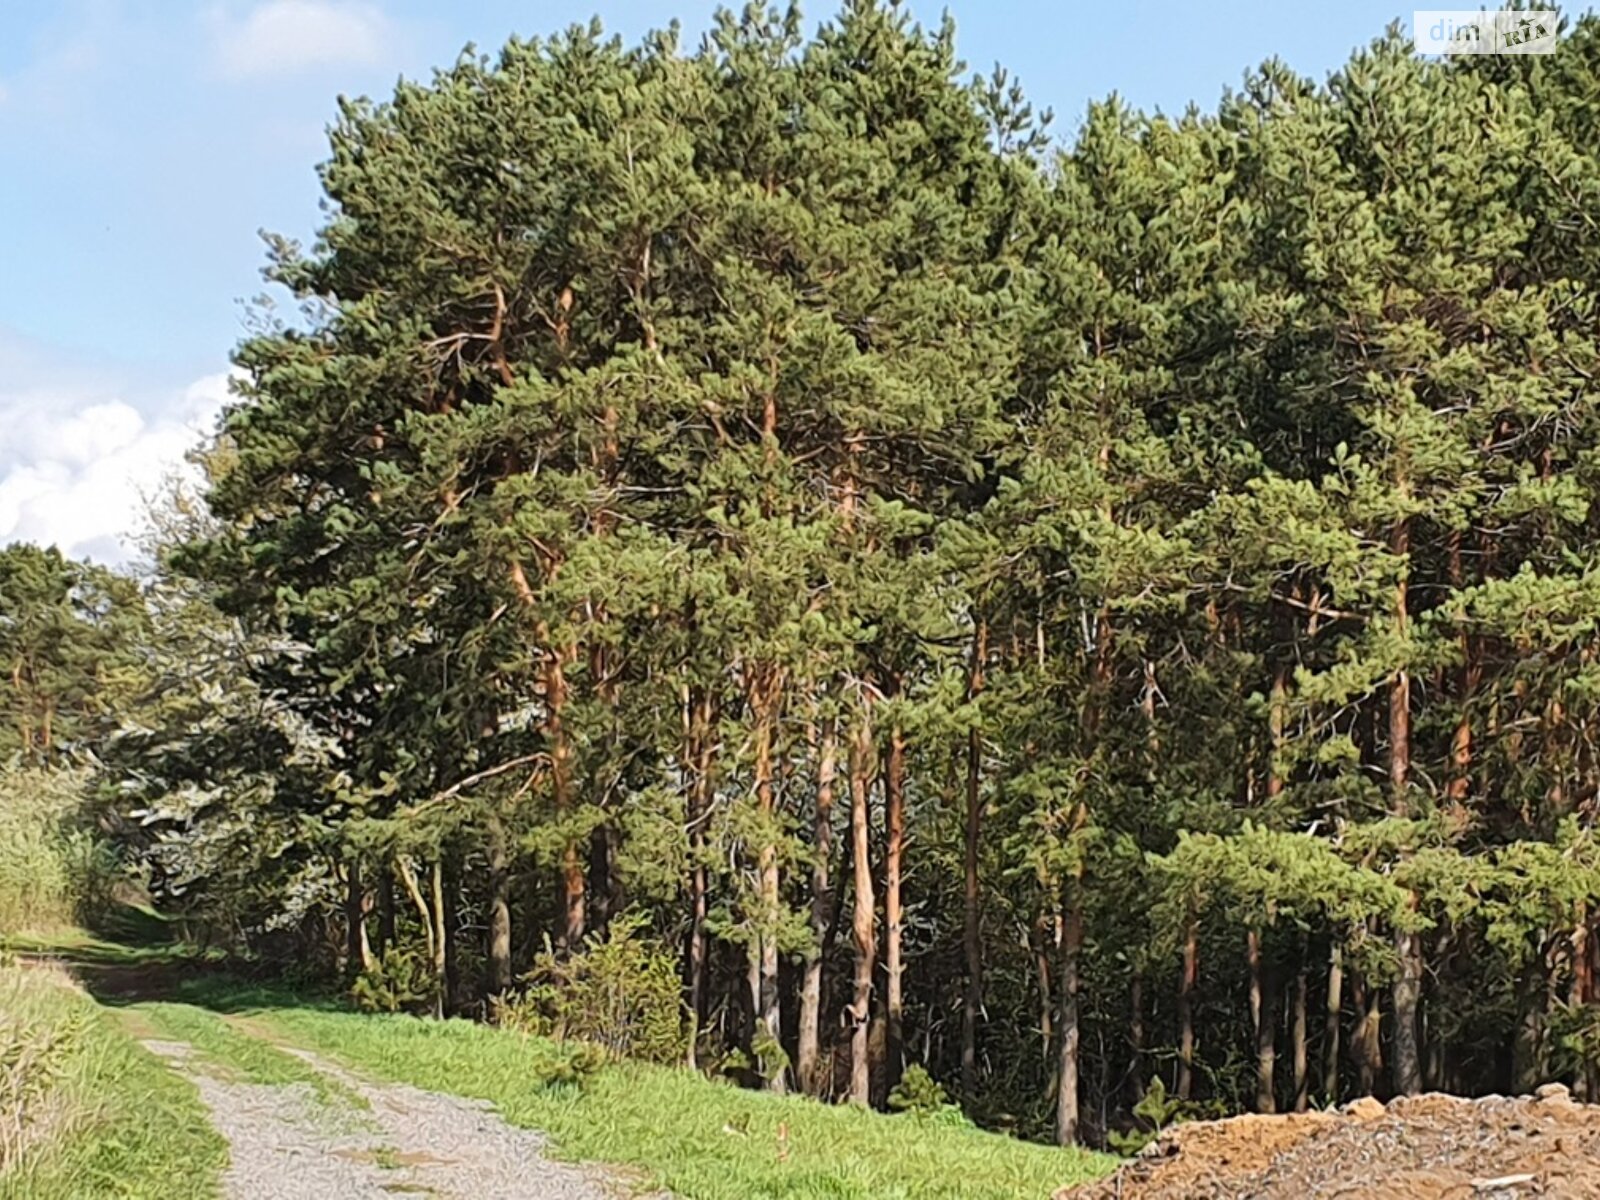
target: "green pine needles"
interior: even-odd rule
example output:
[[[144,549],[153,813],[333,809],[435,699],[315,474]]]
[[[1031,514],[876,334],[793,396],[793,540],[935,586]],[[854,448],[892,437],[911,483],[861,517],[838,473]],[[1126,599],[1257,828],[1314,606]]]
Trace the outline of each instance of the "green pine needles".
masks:
[[[666,31],[630,46],[588,27],[472,55],[384,100],[343,103],[321,175],[330,217],[310,247],[273,240],[269,273],[313,314],[240,345],[238,394],[208,455],[204,505],[171,528],[143,617],[108,628],[123,599],[104,579],[61,588],[62,565],[16,549],[0,578],[12,745],[49,766],[70,746],[103,752],[106,823],[161,903],[205,933],[379,994],[380,1005],[472,1014],[535,983],[542,1026],[660,1059],[744,1064],[747,1084],[867,1105],[940,1110],[947,1094],[976,1122],[1042,1139],[1130,1144],[1177,1113],[1329,1104],[1365,1092],[1526,1090],[1557,1073],[1599,1100],[1595,812],[1600,799],[1600,224],[1600,21],[1576,20],[1552,56],[1425,62],[1391,32],[1320,85],[1270,61],[1210,111],[1154,117],[1106,100],[1060,145],[1006,74],[969,82],[949,24],[923,29],[898,5],[854,0],[810,34],[795,10],[723,12],[697,47]],[[142,649],[86,677],[87,629]]]

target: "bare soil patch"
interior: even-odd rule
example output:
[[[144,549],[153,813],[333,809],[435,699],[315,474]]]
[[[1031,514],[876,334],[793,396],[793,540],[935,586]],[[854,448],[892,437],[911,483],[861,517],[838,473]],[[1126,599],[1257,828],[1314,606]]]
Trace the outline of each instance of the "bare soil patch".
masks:
[[[1182,1125],[1169,1131],[1110,1178],[1056,1193],[1056,1200],[1444,1200],[1522,1200],[1526,1197],[1559,1197],[1565,1200],[1600,1200],[1600,1106],[1576,1104],[1559,1084],[1544,1086],[1536,1097],[1466,1099],[1435,1094],[1398,1099],[1386,1106],[1368,1098],[1337,1112],[1243,1117]]]

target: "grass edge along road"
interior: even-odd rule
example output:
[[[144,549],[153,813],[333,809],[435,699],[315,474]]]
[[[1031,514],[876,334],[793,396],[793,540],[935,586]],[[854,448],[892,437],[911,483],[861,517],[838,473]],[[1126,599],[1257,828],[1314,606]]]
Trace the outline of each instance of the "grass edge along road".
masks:
[[[1029,1143],[937,1117],[885,1114],[744,1090],[683,1069],[628,1063],[605,1066],[578,1086],[550,1082],[549,1068],[565,1059],[549,1042],[463,1020],[430,1021],[406,1016],[373,1016],[315,1008],[261,1006],[256,1018],[281,1032],[285,1039],[386,1080],[491,1101],[510,1124],[542,1130],[553,1138],[555,1157],[630,1167],[684,1200],[731,1200],[853,1198],[861,1200],[1042,1200],[1066,1185],[1109,1174],[1119,1160],[1106,1155]]]
[[[96,942],[16,947],[73,961],[107,1002],[105,1008],[71,985],[58,969],[0,966],[0,1013],[16,1007],[12,995],[32,997],[19,1007],[25,1019],[77,1017],[87,1032],[64,1079],[82,1122],[71,1135],[37,1146],[29,1166],[0,1176],[0,1200],[55,1200],[79,1196],[170,1197],[173,1178],[186,1179],[194,1197],[213,1195],[227,1156],[191,1085],[136,1043],[140,1036],[191,1043],[211,1068],[259,1083],[304,1080],[307,1068],[270,1042],[302,1047],[376,1078],[491,1101],[509,1123],[550,1134],[555,1157],[633,1168],[645,1186],[665,1188],[684,1200],[757,1200],[761,1197],[968,1200],[1042,1200],[1064,1185],[1104,1175],[1117,1163],[1109,1156],[1044,1146],[974,1129],[941,1116],[889,1115],[752,1092],[681,1069],[626,1063],[603,1066],[578,1085],[565,1081],[572,1054],[559,1044],[467,1021],[367,1015],[298,1000],[272,988],[251,987],[175,957]],[[117,995],[118,971],[145,978],[141,996]]]
[[[88,1197],[140,1199],[176,1196],[174,1182],[183,1181],[183,1196],[198,1200],[217,1195],[228,1152],[223,1137],[212,1128],[195,1088],[140,1045],[116,1016],[81,991],[60,968],[24,965],[0,960],[0,1117],[14,1162],[0,1172],[0,1200],[84,1200]]]

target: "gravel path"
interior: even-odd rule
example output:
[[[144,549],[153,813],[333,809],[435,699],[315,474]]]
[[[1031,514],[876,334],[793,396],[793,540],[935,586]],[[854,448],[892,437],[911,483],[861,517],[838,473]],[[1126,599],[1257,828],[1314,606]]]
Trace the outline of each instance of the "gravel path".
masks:
[[[231,1150],[231,1164],[222,1182],[228,1200],[394,1200],[398,1196],[454,1197],[460,1200],[614,1200],[625,1193],[597,1172],[552,1161],[543,1155],[545,1139],[537,1133],[509,1126],[488,1103],[431,1093],[404,1085],[369,1083],[305,1052],[283,1047],[367,1102],[367,1110],[340,1100],[338,1089],[322,1097],[309,1084],[265,1085],[219,1079],[188,1044],[148,1040],[144,1044],[193,1081]]]

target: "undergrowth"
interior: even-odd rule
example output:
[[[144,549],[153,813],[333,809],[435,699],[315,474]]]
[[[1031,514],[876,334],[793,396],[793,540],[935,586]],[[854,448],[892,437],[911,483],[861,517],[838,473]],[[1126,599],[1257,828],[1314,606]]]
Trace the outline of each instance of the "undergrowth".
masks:
[[[0,933],[13,934],[25,931],[49,932],[72,926],[86,908],[102,907],[116,873],[109,851],[92,833],[83,819],[84,795],[88,777],[82,772],[7,768],[0,771]]]

